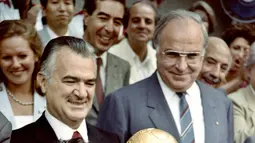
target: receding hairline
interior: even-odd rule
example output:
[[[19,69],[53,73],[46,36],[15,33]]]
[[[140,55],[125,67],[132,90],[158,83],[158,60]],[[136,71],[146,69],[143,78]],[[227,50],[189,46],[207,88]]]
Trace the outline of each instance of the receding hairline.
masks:
[[[162,31],[159,36],[160,39],[158,40],[160,41],[162,40],[161,36],[164,34],[166,33],[164,32],[168,32],[170,31],[166,31],[165,28],[169,27],[170,24],[172,24],[180,29],[180,27],[188,27],[186,28],[190,30],[188,31],[196,31],[198,30],[194,30],[194,28],[195,24],[197,28],[200,29],[200,32],[199,32],[202,39],[201,38],[202,42],[204,39],[202,25],[201,25],[195,20],[189,17],[178,17],[174,18],[168,21],[163,28]],[[191,20],[193,25],[191,27],[190,24],[191,24],[190,22]],[[176,27],[175,29],[177,29]],[[183,21],[185,22],[182,22]],[[187,25],[189,26],[186,26]],[[172,26],[171,27],[172,29]]]
[[[224,40],[220,38],[211,36],[208,38],[208,49],[206,50],[210,50],[212,47],[216,47],[219,48],[217,47],[225,48],[221,50],[225,50],[224,49],[227,51],[230,53],[230,50],[228,46]]]

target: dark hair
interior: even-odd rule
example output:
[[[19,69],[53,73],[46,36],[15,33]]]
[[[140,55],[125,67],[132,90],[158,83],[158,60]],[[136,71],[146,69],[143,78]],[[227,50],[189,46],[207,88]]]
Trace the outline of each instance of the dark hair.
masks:
[[[47,4],[48,4],[48,0],[40,0],[40,2],[43,8],[46,8]],[[44,17],[46,16],[42,17],[41,21],[42,19],[42,23],[43,25],[47,24],[46,17]],[[74,8],[75,6],[76,0],[73,0]]]
[[[43,8],[46,8],[48,1],[49,0],[40,0],[40,2]],[[76,0],[73,0],[73,3],[75,7]]]
[[[36,83],[33,82],[36,80],[36,76],[39,70],[39,64],[43,48],[42,43],[40,40],[39,36],[37,33],[37,32],[31,24],[23,20],[5,20],[0,23],[0,43],[4,40],[11,37],[16,36],[20,36],[24,38],[24,39],[28,41],[30,47],[34,54],[38,59],[38,60],[35,64],[34,70],[32,76],[32,82],[34,87],[32,87],[32,89],[36,88]],[[1,82],[6,78],[0,69],[0,80]]]
[[[86,10],[89,15],[92,15],[95,10],[96,10],[97,6],[96,7],[97,1],[108,1],[106,0],[85,0],[84,6],[83,9]],[[122,3],[125,9],[126,6],[126,0],[107,0],[110,1],[116,1],[121,3],[121,5]]]
[[[119,2],[123,5],[124,9],[124,13],[123,22],[124,24],[124,20],[126,12],[126,0],[85,0],[84,6],[83,9],[87,11],[88,15],[92,15],[95,10],[96,10],[97,6],[97,1],[114,1]],[[86,26],[84,23],[84,30],[86,30]]]
[[[249,24],[235,24],[231,25],[231,27],[226,30],[222,35],[222,39],[228,44],[228,47],[236,38],[241,37],[247,40],[250,45],[255,41],[255,24],[253,23]]]
[[[74,52],[75,53],[80,55],[86,58],[87,57],[94,57],[94,53],[90,52],[84,40],[82,39],[70,36],[60,36],[60,37],[53,39],[50,41],[49,41],[44,50],[41,59],[40,68],[40,72],[44,74],[47,78],[50,78],[50,75],[53,70],[55,67],[54,65],[55,63],[53,59],[56,52],[57,51],[61,50],[59,49],[67,48]],[[39,87],[36,89],[39,94],[43,95],[43,93]]]
[[[139,0],[135,2],[134,2],[128,10],[125,16],[123,24],[124,24],[124,28],[127,28],[129,19],[130,17],[130,11],[134,5],[137,5],[135,4],[141,3],[146,5],[152,8],[155,13],[155,19],[154,19],[155,21],[155,25],[157,25],[157,24],[160,19],[160,13],[158,9],[151,1],[145,0]]]

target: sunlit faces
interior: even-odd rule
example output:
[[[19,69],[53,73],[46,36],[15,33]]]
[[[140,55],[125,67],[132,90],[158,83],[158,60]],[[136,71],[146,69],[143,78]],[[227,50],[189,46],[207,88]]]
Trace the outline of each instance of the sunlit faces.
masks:
[[[155,26],[155,12],[152,7],[143,3],[138,3],[134,5],[133,5],[130,10],[130,17],[128,23],[127,31],[129,40],[136,41],[146,42],[147,43],[150,39],[151,41],[154,32]]]
[[[232,64],[230,71],[234,72],[238,72],[244,64],[245,60],[246,60],[248,55],[250,51],[250,47],[249,42],[245,39],[241,37],[236,38],[232,43],[231,43],[229,47],[230,47],[230,49],[233,61]]]
[[[88,14],[85,10],[85,23],[86,27],[85,32],[85,38],[87,42],[95,48],[95,51],[97,55],[101,55],[102,53],[106,51],[117,41],[119,32],[122,25],[122,21],[124,14],[124,7],[120,2],[107,0],[108,1],[98,1],[96,10],[94,11],[92,15],[88,15]]]
[[[1,70],[3,73],[8,83],[17,85],[24,84],[31,81],[35,63],[38,59],[34,54],[27,40],[26,40],[20,36],[14,36],[9,38],[8,38],[1,41],[0,46],[0,64]]]
[[[46,7],[43,10],[46,15],[47,24],[50,26],[52,26],[55,28],[66,26],[68,26],[73,16],[74,12],[74,5],[73,0],[48,0]]]
[[[222,85],[226,79],[225,79],[228,72],[228,70],[231,65],[231,54],[229,49],[225,42],[219,38],[213,37],[214,38],[209,38],[208,48],[207,48],[205,57],[204,58],[203,66],[199,76],[199,80],[211,86],[216,88]]]
[[[178,60],[174,63],[168,60],[164,57],[162,53],[168,50],[178,51],[188,53],[186,52],[203,53],[203,46],[204,40],[202,32],[202,27],[192,19],[187,18],[185,19],[175,19],[170,21],[162,31],[160,37],[159,48],[157,54],[157,65],[158,71],[162,79],[173,91],[178,92],[186,91],[192,84],[196,80],[199,73],[201,69],[203,57],[201,56],[197,62],[193,63],[188,63],[186,59],[188,56],[180,56]]]
[[[80,123],[86,116],[91,109],[95,90],[96,70],[95,62],[92,57],[86,58],[81,55],[74,52],[67,48],[63,48],[56,52],[56,59],[56,70],[52,71],[50,79],[47,80],[42,74],[38,74],[38,80],[41,86],[42,90],[46,95],[47,103],[47,108],[50,113],[59,120],[68,125],[73,127],[73,124]]]

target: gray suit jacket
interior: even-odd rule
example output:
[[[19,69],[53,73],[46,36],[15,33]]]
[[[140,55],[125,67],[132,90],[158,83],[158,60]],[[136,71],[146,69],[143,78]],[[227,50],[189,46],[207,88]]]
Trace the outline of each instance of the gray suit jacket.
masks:
[[[10,141],[11,134],[12,130],[12,126],[11,124],[1,112],[0,113],[0,143],[9,143]]]
[[[255,143],[255,136],[251,137],[248,137],[245,141],[244,143]]]
[[[162,91],[155,72],[152,76],[142,81],[132,85],[128,86],[117,91],[108,96],[104,102],[99,115],[98,122],[98,127],[111,132],[119,134],[122,140],[122,143],[126,142],[133,134],[140,130],[147,128],[158,128],[168,132],[174,136],[179,142],[180,140],[179,133],[176,126],[175,122]],[[200,82],[197,82],[201,92],[201,97],[204,115],[205,131],[205,143],[233,143],[233,116],[232,103],[222,92],[208,86]]]
[[[129,63],[112,54],[108,53],[107,57],[106,74],[105,88],[104,91],[105,91],[105,95],[107,95],[112,92],[120,88],[129,84],[130,68],[130,67]],[[96,125],[98,115],[99,111],[99,107],[96,96],[94,99],[91,111],[90,112],[86,118],[86,121],[93,125]]]

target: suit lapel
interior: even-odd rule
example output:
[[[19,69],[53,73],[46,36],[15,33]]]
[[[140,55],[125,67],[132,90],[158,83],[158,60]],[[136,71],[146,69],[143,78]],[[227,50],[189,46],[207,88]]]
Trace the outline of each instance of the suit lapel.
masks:
[[[35,139],[36,137],[36,142],[43,143],[53,143],[58,142],[57,136],[45,117],[45,113],[43,113],[43,114],[35,123],[36,136]]]
[[[155,127],[163,130],[168,132],[174,136],[178,141],[179,137],[179,134],[174,120],[170,110],[168,106],[167,102],[164,96],[157,77],[156,72],[150,77],[150,81],[148,82],[149,86],[148,85],[149,92],[148,90],[147,107],[149,108],[150,114],[149,112],[149,117],[155,126]]]
[[[206,90],[209,87],[207,87],[199,82],[198,80],[197,83],[200,89],[201,94],[201,98],[203,110],[204,123],[205,129],[205,140],[208,141],[212,141],[219,142],[215,140],[219,137],[216,133],[215,135],[215,131],[217,131],[217,127],[216,122],[218,122],[219,119],[218,118],[216,111],[215,99],[212,98],[214,95]]]

